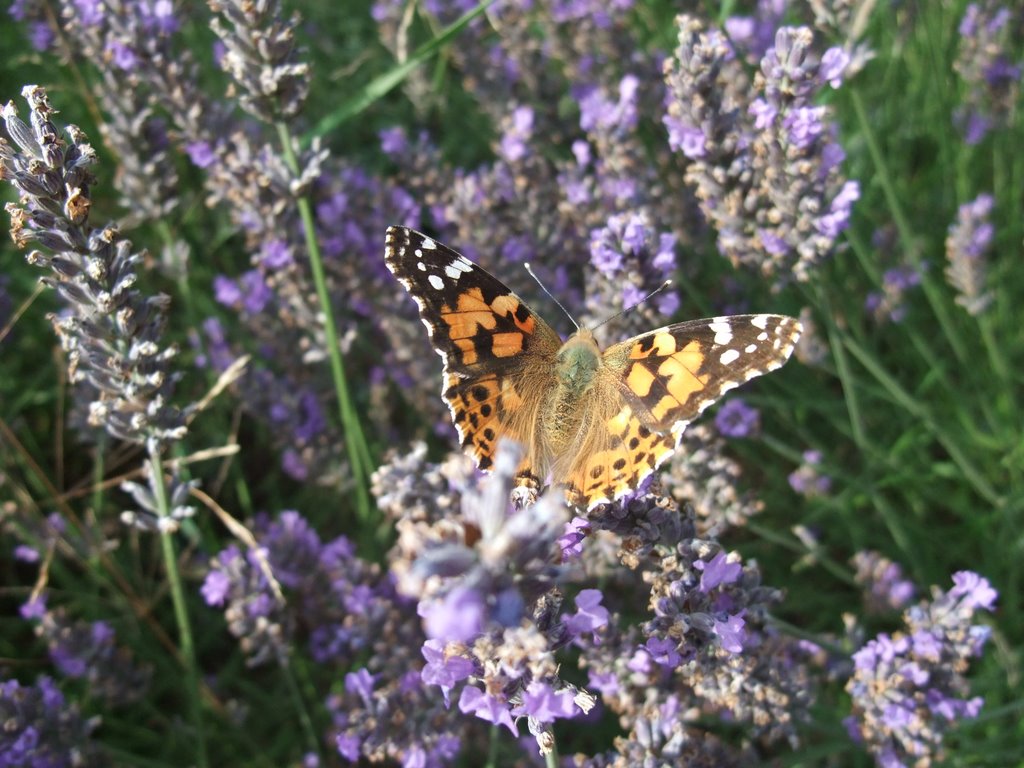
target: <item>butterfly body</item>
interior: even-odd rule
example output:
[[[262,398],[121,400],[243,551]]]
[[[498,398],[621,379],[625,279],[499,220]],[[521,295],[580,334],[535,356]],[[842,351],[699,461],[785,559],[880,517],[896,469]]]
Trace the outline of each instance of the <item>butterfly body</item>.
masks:
[[[464,448],[473,455],[481,469],[490,469],[498,440],[504,436],[522,443],[526,454],[517,472],[517,484],[536,490],[547,482],[563,485],[569,502],[588,508],[626,496],[674,451],[680,434],[691,420],[729,389],[782,365],[791,353],[801,330],[798,320],[780,315],[745,315],[690,321],[657,329],[601,350],[589,329],[581,329],[563,342],[559,335],[497,279],[461,255],[426,236],[403,227],[388,228],[385,262],[415,299],[434,346],[445,362],[443,395]]]

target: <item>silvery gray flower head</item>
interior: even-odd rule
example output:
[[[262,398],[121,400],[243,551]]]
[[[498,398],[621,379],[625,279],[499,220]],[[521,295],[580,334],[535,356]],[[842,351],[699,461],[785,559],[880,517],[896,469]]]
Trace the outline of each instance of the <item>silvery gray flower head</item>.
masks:
[[[994,299],[994,293],[986,288],[987,278],[987,259],[995,234],[995,227],[989,219],[994,206],[994,198],[988,194],[983,194],[959,207],[956,222],[950,225],[946,243],[947,264],[945,274],[948,282],[958,292],[955,301],[974,317],[986,311]]]
[[[21,121],[12,102],[1,109],[8,133],[16,147],[0,139],[0,162],[4,177],[20,191],[20,203],[6,206],[12,217],[12,237],[20,247],[34,241],[49,253],[34,249],[28,256],[29,263],[51,270],[43,282],[54,288],[69,310],[51,319],[69,357],[69,378],[74,382],[88,381],[98,393],[90,405],[90,420],[116,437],[138,443],[181,440],[186,430],[183,415],[169,402],[179,374],[170,367],[177,349],[161,345],[169,298],[162,295],[145,297],[135,287],[135,265],[141,258],[112,225],[92,230],[88,224],[94,153],[85,136],[74,126],[68,126],[66,143],[50,118],[54,112],[42,87],[28,86],[22,91],[30,106],[30,126]]]
[[[688,507],[695,517],[697,535],[708,538],[718,538],[729,529],[743,526],[747,520],[761,512],[764,504],[750,492],[742,489],[740,482],[742,470],[739,464],[728,456],[727,444],[712,428],[703,423],[689,426],[682,434],[678,452],[662,475],[662,486],[665,492],[673,497],[679,505]]]
[[[158,112],[138,68],[138,62],[168,55],[171,15],[156,21],[151,8],[148,14],[138,3],[123,4],[117,0],[107,0],[103,3],[63,3],[64,36],[71,54],[94,65],[106,62],[108,66],[97,66],[98,76],[93,82],[97,103],[103,108],[99,127],[105,144],[114,152],[119,168],[112,178],[126,213],[121,223],[129,229],[143,221],[158,221],[177,208],[179,178],[170,152],[171,142],[167,122]]]
[[[298,22],[297,15],[286,20],[280,3],[275,0],[208,0],[209,8],[221,16],[211,21],[211,27],[227,48],[220,65],[230,74],[241,89],[238,97],[242,107],[265,122],[270,123],[283,117],[292,117],[301,110],[309,89],[309,64],[296,60],[294,30]]]
[[[153,532],[170,533],[177,531],[183,521],[192,517],[196,508],[186,503],[191,490],[199,485],[197,480],[186,482],[181,480],[176,474],[172,474],[162,487],[157,487],[154,481],[152,464],[147,463],[144,470],[148,479],[145,485],[132,481],[121,483],[121,489],[132,496],[137,505],[136,509],[122,511],[121,516],[122,523],[139,529]],[[167,499],[167,514],[160,514],[161,505],[157,499],[165,495]]]

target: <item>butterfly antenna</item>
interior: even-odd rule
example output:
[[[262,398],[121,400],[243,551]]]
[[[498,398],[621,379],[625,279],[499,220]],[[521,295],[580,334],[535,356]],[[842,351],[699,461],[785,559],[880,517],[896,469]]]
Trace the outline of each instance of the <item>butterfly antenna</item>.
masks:
[[[533,271],[529,263],[525,261],[524,266],[526,270],[530,275],[538,284],[544,292],[563,312],[577,329],[578,332],[581,328],[572,316],[559,301],[546,287]]]
[[[592,331],[619,317],[624,315],[647,301],[660,292],[671,286],[672,282],[670,279],[667,279],[657,288],[638,301],[602,321],[590,329]]]

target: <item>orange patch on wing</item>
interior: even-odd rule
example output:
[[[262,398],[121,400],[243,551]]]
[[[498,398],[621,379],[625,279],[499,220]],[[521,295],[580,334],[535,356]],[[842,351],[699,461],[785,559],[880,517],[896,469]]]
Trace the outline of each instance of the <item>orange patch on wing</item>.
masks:
[[[612,447],[581,457],[562,481],[566,487],[566,496],[571,503],[588,508],[622,497],[635,488],[675,449],[675,436],[652,431],[644,427],[628,406],[624,406],[617,415],[606,422]]]
[[[535,321],[533,316],[528,314],[524,320],[520,321],[516,314],[521,309],[522,305],[518,298],[511,294],[499,296],[492,302],[491,309],[496,313],[500,315],[507,315],[511,317],[519,329],[528,334],[533,334],[535,329]]]
[[[629,428],[630,422],[632,415],[632,409],[628,406],[623,406],[619,413],[607,422],[607,426],[609,431],[612,435],[619,436],[623,435]]]
[[[703,390],[709,378],[709,375],[700,376],[696,374],[704,364],[704,357],[698,342],[692,342],[681,351],[665,359],[658,367],[658,375],[664,378],[666,389],[677,400],[680,405],[685,404],[693,393]]]
[[[639,397],[645,397],[650,393],[651,387],[655,379],[654,374],[650,372],[644,364],[640,363],[634,363],[631,367],[626,379],[626,384],[630,390],[634,394]]]
[[[651,410],[652,415],[657,422],[662,422],[673,410],[682,404],[677,399],[671,395],[664,395]]]
[[[503,402],[503,406],[506,411],[514,411],[522,407],[524,401],[510,380],[506,379],[502,383],[501,393]]]
[[[634,344],[630,351],[630,359],[641,359],[653,356],[664,357],[675,353],[677,347],[675,339],[671,333],[661,332],[653,335],[652,346],[645,349],[647,339],[646,338]]]
[[[472,340],[468,338],[456,338],[454,341],[461,353],[461,358],[460,362],[464,365],[472,365],[476,363],[478,359],[476,347]]]
[[[492,351],[495,356],[500,357],[510,357],[518,354],[523,351],[523,334],[516,332],[507,332],[505,333],[496,333],[492,335]]]

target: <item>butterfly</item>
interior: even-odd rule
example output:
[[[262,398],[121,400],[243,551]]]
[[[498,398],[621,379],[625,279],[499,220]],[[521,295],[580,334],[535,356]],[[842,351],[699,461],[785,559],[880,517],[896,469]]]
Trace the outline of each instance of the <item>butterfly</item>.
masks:
[[[385,264],[414,298],[433,345],[444,361],[442,397],[448,405],[462,445],[483,470],[491,469],[498,440],[509,437],[524,446],[525,455],[516,473],[516,485],[535,492],[548,483],[562,485],[569,504],[589,509],[627,496],[675,451],[682,430],[724,392],[785,364],[803,331],[798,319],[772,314],[738,315],[688,321],[659,328],[601,350],[589,329],[580,329],[565,341],[502,282],[462,255],[426,235],[401,226],[391,226],[386,233]]]

